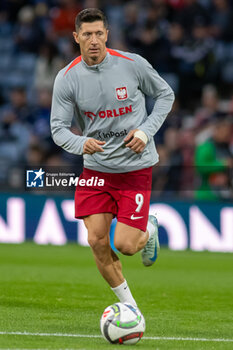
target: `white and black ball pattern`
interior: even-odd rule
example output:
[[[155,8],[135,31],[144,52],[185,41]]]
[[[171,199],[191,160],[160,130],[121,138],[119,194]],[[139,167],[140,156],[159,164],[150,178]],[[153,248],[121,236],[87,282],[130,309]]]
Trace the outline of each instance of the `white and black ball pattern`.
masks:
[[[143,316],[139,309],[128,303],[120,303],[120,302],[109,306],[105,309],[103,313],[100,321],[100,325],[101,331],[105,339],[111,343],[116,344],[134,344],[138,342],[142,337],[144,333],[145,329],[145,321]]]

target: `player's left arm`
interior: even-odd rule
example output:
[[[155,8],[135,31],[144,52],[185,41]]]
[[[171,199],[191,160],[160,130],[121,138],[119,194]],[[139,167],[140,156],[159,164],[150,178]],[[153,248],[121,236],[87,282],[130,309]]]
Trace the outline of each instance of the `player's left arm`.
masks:
[[[154,136],[161,126],[165,120],[172,107],[174,100],[174,93],[170,86],[166,82],[165,80],[161,78],[155,69],[142,57],[137,55],[136,65],[137,65],[136,73],[138,77],[139,87],[144,94],[153,98],[155,102],[153,109],[151,113],[148,117],[137,129],[131,130],[124,140],[125,142],[129,142],[125,145],[129,147],[136,152],[139,153],[143,151],[145,147],[147,142]],[[138,133],[138,137],[135,135],[135,131]]]

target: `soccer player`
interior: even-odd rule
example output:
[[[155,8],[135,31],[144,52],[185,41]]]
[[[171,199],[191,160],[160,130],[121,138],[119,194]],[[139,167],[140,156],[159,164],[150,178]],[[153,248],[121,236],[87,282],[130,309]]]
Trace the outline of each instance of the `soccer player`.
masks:
[[[114,237],[114,244],[118,251],[126,255],[132,255],[142,250],[142,261],[145,266],[151,266],[156,259],[159,247],[157,219],[150,215],[148,219],[152,177],[152,166],[159,161],[153,137],[164,121],[172,106],[174,99],[173,91],[145,59],[136,54],[124,52],[107,48],[108,28],[106,17],[100,9],[90,8],[82,11],[76,16],[74,38],[80,47],[81,55],[58,73],[54,86],[51,116],[51,131],[55,143],[67,151],[78,155],[83,154],[84,160],[84,168],[79,180],[75,195],[75,217],[83,219],[88,232],[88,241],[93,252],[97,267],[102,275],[121,302],[128,302],[136,306],[136,302],[133,297],[122,272],[121,263],[116,253],[111,249],[109,235],[112,219],[116,216],[117,222]],[[81,179],[87,180],[93,177],[104,180],[104,186],[89,187],[80,185]],[[145,95],[153,97],[155,102],[152,113],[147,115],[145,104]],[[82,136],[75,135],[70,130],[73,116],[82,131]]]

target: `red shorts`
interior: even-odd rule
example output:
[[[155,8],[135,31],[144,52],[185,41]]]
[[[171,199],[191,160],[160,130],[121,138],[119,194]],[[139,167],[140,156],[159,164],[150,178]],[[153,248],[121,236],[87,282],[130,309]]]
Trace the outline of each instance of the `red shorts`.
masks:
[[[76,188],[75,197],[75,218],[82,218],[89,215],[101,213],[111,213],[121,222],[133,227],[146,231],[147,223],[148,219],[152,179],[152,167],[126,173],[108,173],[100,172],[84,168],[83,173],[80,175],[78,184]],[[104,179],[104,186],[98,185],[100,179]],[[87,185],[87,179],[93,186]]]

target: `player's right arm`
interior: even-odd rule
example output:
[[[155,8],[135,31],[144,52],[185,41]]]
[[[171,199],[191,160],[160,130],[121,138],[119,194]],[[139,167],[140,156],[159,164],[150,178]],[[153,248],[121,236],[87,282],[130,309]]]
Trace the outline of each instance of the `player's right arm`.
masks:
[[[102,152],[104,148],[100,147],[106,143],[89,137],[76,135],[71,132],[70,129],[72,121],[74,115],[75,101],[70,83],[64,76],[63,70],[58,73],[58,74],[55,80],[53,92],[51,115],[51,121],[50,119],[52,137],[55,143],[67,151],[74,154],[80,155],[84,153],[91,154],[98,152]]]
[[[105,144],[105,141],[101,141],[93,138],[89,138],[89,139],[85,141],[83,148],[83,153],[86,154],[92,154],[96,152],[104,152],[104,149],[100,146]]]

